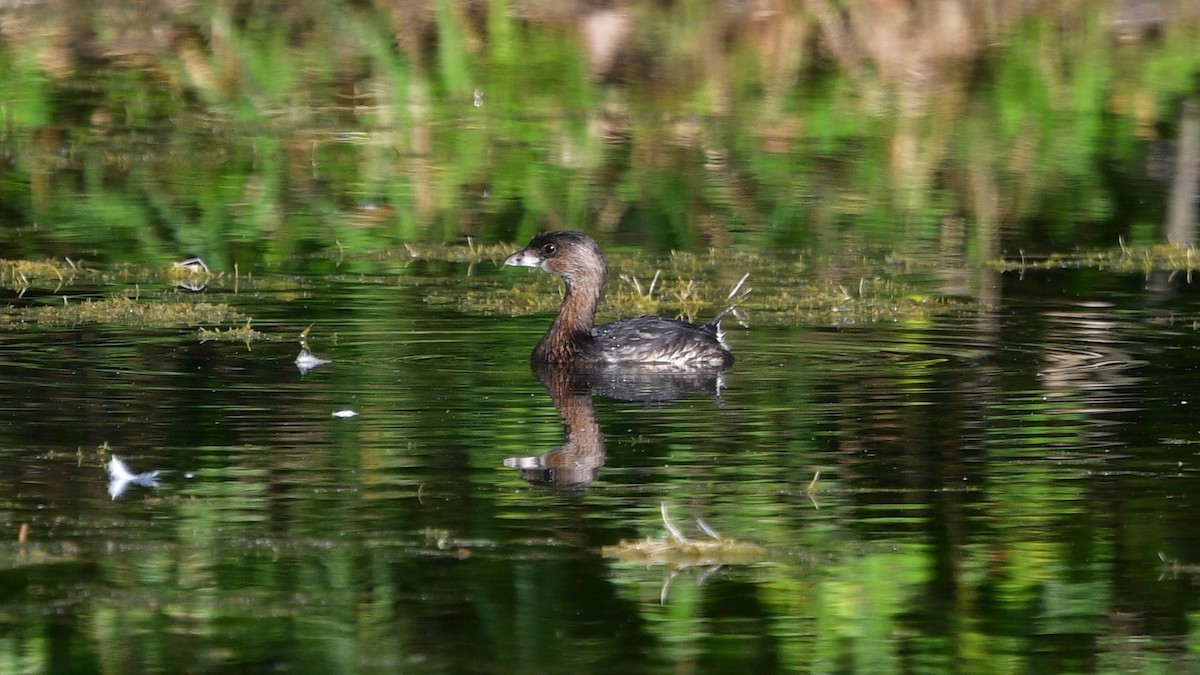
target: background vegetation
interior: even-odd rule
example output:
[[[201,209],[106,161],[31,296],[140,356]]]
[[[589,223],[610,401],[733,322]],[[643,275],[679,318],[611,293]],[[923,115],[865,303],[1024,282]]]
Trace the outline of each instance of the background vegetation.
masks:
[[[222,267],[337,247],[370,251],[417,239],[521,240],[539,229],[567,226],[622,233],[651,247],[806,247],[830,251],[856,241],[898,248],[941,243],[983,260],[1007,249],[1047,250],[1098,242],[1161,240],[1184,102],[1198,95],[1200,8],[1189,2],[1014,3],[997,0],[902,4],[761,1],[735,4],[692,1],[601,4],[500,0],[465,2],[189,1],[158,4],[62,2],[21,3],[4,11],[0,34],[0,148],[0,253],[7,257],[58,254],[173,259],[186,250]]]

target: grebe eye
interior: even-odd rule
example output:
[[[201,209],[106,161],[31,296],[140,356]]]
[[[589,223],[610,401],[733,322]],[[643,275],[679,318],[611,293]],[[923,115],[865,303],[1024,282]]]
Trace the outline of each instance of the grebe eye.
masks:
[[[552,256],[558,251],[558,246],[554,243],[546,243],[542,248],[542,253],[547,256]]]

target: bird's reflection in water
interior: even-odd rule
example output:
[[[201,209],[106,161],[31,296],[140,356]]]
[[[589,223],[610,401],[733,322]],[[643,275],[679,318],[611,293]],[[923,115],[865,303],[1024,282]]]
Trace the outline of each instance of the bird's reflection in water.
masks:
[[[596,480],[606,457],[604,437],[595,414],[593,395],[652,405],[664,403],[686,394],[704,392],[717,397],[724,382],[719,371],[697,372],[660,371],[644,368],[633,370],[580,370],[573,367],[534,366],[534,373],[547,391],[564,425],[564,443],[541,455],[505,458],[504,466],[518,470],[521,479],[535,485],[558,488],[577,488],[589,485]]]
[[[573,368],[534,367],[535,374],[549,394],[564,425],[566,435],[562,444],[541,455],[507,458],[504,462],[506,467],[517,469],[522,479],[536,485],[559,487],[583,487],[594,482],[605,459],[604,437],[595,415],[591,388],[584,382],[580,382]]]

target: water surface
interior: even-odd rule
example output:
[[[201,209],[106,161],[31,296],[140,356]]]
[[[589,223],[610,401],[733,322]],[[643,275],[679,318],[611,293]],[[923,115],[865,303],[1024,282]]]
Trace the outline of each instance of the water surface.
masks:
[[[523,271],[445,264],[438,273],[278,276],[262,291],[214,286],[202,292],[249,315],[270,340],[201,342],[193,329],[134,330],[102,325],[5,332],[3,342],[4,520],[13,532],[28,524],[25,542],[7,544],[4,659],[78,671],[414,671],[418,672],[591,671],[860,670],[1118,671],[1132,664],[1187,664],[1194,638],[1197,480],[1194,371],[1200,298],[1187,282],[1080,273],[989,274],[997,304],[883,325],[793,326],[751,309],[727,328],[739,360],[716,388],[647,404],[587,390],[559,403],[594,421],[602,455],[571,480],[527,482],[513,465],[563,444],[563,419],[526,358],[550,317],[482,315],[428,302],[435,289],[492,292],[526,280]],[[663,504],[684,536],[703,541],[698,517],[724,538],[761,546],[760,556],[723,565],[650,564],[603,556],[601,548],[650,537],[664,541]],[[116,453],[134,472],[161,470],[157,489],[132,484],[113,500],[104,464]],[[309,326],[307,346],[329,362],[302,374],[295,365],[300,331]]]

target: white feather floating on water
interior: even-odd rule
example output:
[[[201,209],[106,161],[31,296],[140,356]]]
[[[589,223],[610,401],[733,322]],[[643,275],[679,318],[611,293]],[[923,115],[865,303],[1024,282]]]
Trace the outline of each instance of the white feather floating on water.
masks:
[[[329,363],[329,360],[320,358],[307,349],[303,348],[294,361],[301,374],[304,374],[316,367]]]
[[[130,471],[124,462],[115,455],[112,455],[107,467],[111,479],[108,486],[108,492],[113,500],[122,495],[130,483],[150,488],[158,487],[157,479],[160,473],[158,470],[135,474]]]

